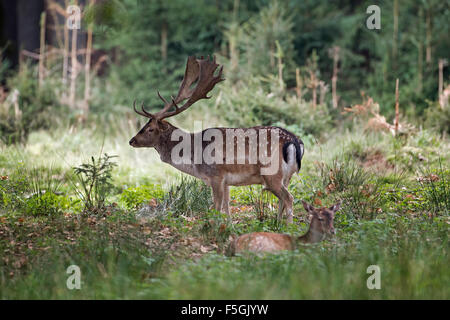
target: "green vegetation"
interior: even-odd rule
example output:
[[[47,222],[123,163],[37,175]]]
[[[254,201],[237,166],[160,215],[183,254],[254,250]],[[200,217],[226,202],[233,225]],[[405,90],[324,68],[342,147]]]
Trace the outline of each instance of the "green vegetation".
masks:
[[[130,151],[126,145],[114,150],[110,143],[116,137],[109,137],[104,142],[103,150],[121,155],[113,159],[117,166],[111,167],[112,188],[106,188],[103,210],[86,209],[87,197],[79,194],[73,167],[86,167],[93,164],[79,151],[68,159],[87,164],[83,166],[62,162],[54,149],[52,158],[36,151],[47,133],[31,134],[31,142],[20,152],[13,146],[2,146],[0,192],[1,298],[83,298],[221,299],[242,298],[251,299],[356,298],[360,299],[425,298],[448,299],[448,268],[449,190],[448,141],[437,139],[434,144],[424,143],[417,135],[409,136],[398,149],[391,136],[381,133],[362,135],[357,130],[352,133],[335,133],[307,150],[301,173],[293,178],[290,188],[295,198],[295,217],[293,226],[278,225],[276,221],[277,200],[256,186],[231,188],[232,225],[228,223],[226,216],[210,210],[212,204],[210,190],[196,179],[183,177],[179,179],[176,171],[155,160],[143,170],[141,177],[122,176],[153,151]],[[230,235],[258,231],[281,232],[299,235],[306,231],[308,219],[302,208],[301,199],[328,206],[338,199],[343,199],[343,209],[336,215],[335,226],[338,233],[333,241],[302,247],[294,252],[266,256],[228,257],[224,255]],[[82,289],[70,291],[65,286],[67,275],[64,270],[72,264],[80,266],[82,273]],[[429,148],[433,149],[426,163],[418,163],[411,169],[404,148]],[[367,267],[374,264],[381,266],[382,290],[367,290]],[[163,167],[168,170],[166,183],[147,183]],[[48,149],[59,148],[59,141],[68,138],[59,136]],[[433,138],[427,132],[417,133],[422,139]],[[371,161],[375,153],[379,162]],[[51,166],[40,163],[56,163]]]
[[[83,70],[77,79],[74,105],[67,102],[69,86],[61,84],[61,60],[46,61],[45,67],[51,70],[39,86],[37,65],[22,63],[19,70],[3,69],[9,61],[0,62],[0,299],[449,299],[450,157],[448,94],[438,96],[438,60],[448,54],[449,42],[446,35],[449,11],[441,1],[394,1],[382,3],[382,30],[368,30],[365,26],[365,9],[372,2],[288,1],[187,1],[110,1],[86,8],[86,20],[94,23],[94,50],[107,53],[107,70],[97,75],[93,69],[88,102],[81,99],[84,88]],[[271,125],[281,126],[300,136],[306,148],[300,173],[293,176],[289,188],[294,197],[294,222],[291,226],[277,223],[278,200],[260,186],[232,187],[230,194],[231,221],[223,214],[212,210],[211,189],[162,162],[154,149],[133,149],[128,143],[146,120],[132,112],[132,100],[144,101],[150,111],[162,106],[155,89],[167,98],[176,93],[187,55],[216,54],[226,79],[213,90],[211,99],[201,101],[169,122],[193,132],[193,120],[202,120],[205,127]],[[274,255],[227,257],[226,252],[231,236],[258,231],[277,232],[300,235],[307,231],[309,220],[300,200],[326,207],[342,199],[342,207],[335,217],[336,236],[331,240]],[[377,264],[381,269],[381,290],[369,290],[366,285],[368,266]],[[68,290],[66,284],[70,264],[81,267],[82,290]],[[340,48],[336,109],[331,91],[334,59],[330,53],[335,46]],[[394,130],[395,81],[399,77],[400,126]],[[448,88],[448,67],[443,71],[443,88]],[[394,3],[399,6],[395,16]]]

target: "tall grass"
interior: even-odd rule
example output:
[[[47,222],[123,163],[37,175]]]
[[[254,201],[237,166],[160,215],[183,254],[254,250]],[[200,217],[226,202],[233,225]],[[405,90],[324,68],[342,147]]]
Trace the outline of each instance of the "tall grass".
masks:
[[[362,221],[353,226],[353,232],[349,234],[349,226],[338,225],[338,236],[334,243],[324,243],[304,246],[293,252],[286,252],[275,255],[226,257],[212,252],[199,259],[178,261],[175,266],[168,247],[161,246],[150,251],[142,244],[143,236],[133,237],[127,241],[120,240],[126,236],[125,230],[120,231],[102,226],[93,230],[83,229],[82,235],[76,243],[52,248],[39,257],[22,275],[11,279],[4,268],[0,273],[0,298],[7,299],[150,299],[448,299],[450,293],[447,284],[450,278],[447,266],[449,262],[447,226],[444,219],[414,221],[399,220],[393,215],[382,221]],[[81,268],[82,290],[69,290],[66,286],[67,275],[65,271],[70,264],[76,264]],[[371,265],[378,265],[381,270],[381,290],[368,290],[366,283],[369,276],[366,269]],[[112,237],[111,232],[121,235]]]
[[[419,183],[425,196],[426,202],[426,209],[430,210],[435,214],[439,213],[448,215],[450,212],[450,169],[444,167],[442,163],[441,158],[439,158],[439,167],[436,171],[429,168],[421,170],[423,176],[419,179]]]

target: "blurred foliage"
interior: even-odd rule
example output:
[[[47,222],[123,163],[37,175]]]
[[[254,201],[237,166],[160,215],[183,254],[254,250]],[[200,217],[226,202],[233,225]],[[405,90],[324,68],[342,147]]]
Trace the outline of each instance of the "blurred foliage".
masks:
[[[204,55],[218,53],[225,66],[226,77],[232,82],[253,77],[276,75],[278,70],[277,56],[282,57],[283,76],[288,88],[295,86],[295,66],[304,66],[311,55],[316,51],[321,78],[326,82],[330,82],[333,66],[330,50],[334,45],[341,48],[339,67],[338,92],[341,100],[340,105],[349,105],[359,98],[361,89],[380,102],[382,113],[393,113],[395,78],[400,78],[400,104],[405,107],[414,106],[419,114],[427,107],[426,99],[436,100],[437,84],[437,60],[447,56],[449,45],[446,26],[450,16],[450,9],[441,1],[402,1],[398,7],[398,36],[394,42],[394,15],[393,2],[381,3],[381,30],[370,30],[366,28],[366,8],[373,3],[369,1],[279,1],[256,0],[242,1],[229,0],[217,2],[176,0],[168,2],[125,0],[120,5],[127,15],[122,26],[109,28],[97,42],[97,47],[114,51],[111,68],[111,76],[116,82],[117,87],[127,91],[124,96],[119,89],[117,99],[127,105],[135,98],[140,99],[155,107],[160,104],[155,93],[158,87],[166,97],[174,93],[182,76],[185,59],[189,55]],[[425,53],[430,40],[431,55],[429,60]],[[420,49],[423,58],[418,64]],[[426,21],[431,18],[431,25]],[[449,75],[447,70],[444,79]]]
[[[29,65],[24,65],[20,72],[18,72],[8,79],[7,87],[13,88],[8,98],[0,102],[0,139],[4,144],[19,143],[24,143],[29,133],[39,129],[49,129],[61,115],[63,108],[59,106],[55,90],[55,84],[51,81],[45,82],[42,88],[39,88],[36,79],[36,69]]]
[[[426,126],[434,129],[440,133],[450,134],[450,104],[443,108],[437,102],[432,104],[426,109],[425,116],[426,120],[425,122]]]
[[[394,30],[394,1],[381,3],[381,30],[368,30],[365,23],[368,16],[366,10],[372,1],[328,1],[226,0],[222,1],[194,0],[153,1],[115,0],[96,3],[85,8],[83,26],[92,25],[94,34],[94,49],[106,63],[97,77],[92,77],[89,119],[96,121],[109,113],[126,114],[133,100],[144,101],[150,110],[157,110],[162,104],[156,93],[157,88],[166,99],[176,93],[184,72],[184,64],[188,55],[204,56],[216,55],[219,63],[224,65],[225,82],[221,83],[213,94],[215,99],[199,103],[189,112],[196,117],[217,119],[224,124],[232,126],[283,124],[299,132],[318,138],[332,126],[342,120],[339,111],[342,107],[359,103],[362,90],[380,104],[380,112],[390,123],[394,113],[395,78],[400,80],[400,111],[416,122],[448,132],[448,109],[442,110],[436,109],[438,60],[447,57],[450,44],[447,33],[450,10],[443,1],[398,1],[398,28]],[[79,116],[80,110],[66,110],[62,106],[67,98],[67,88],[61,86],[59,73],[63,63],[54,63],[41,88],[37,85],[37,67],[23,65],[20,72],[5,71],[10,62],[3,60],[0,69],[0,77],[8,97],[18,89],[21,118],[16,117],[11,103],[1,97],[0,138],[4,143],[24,142],[30,131],[49,128],[58,117],[83,124],[87,116]],[[331,52],[332,47],[339,47],[337,90],[339,109],[331,109],[331,79],[333,71],[333,60]],[[81,97],[84,86],[83,70],[77,80],[77,95]],[[448,67],[444,67],[444,88],[448,78]],[[295,75],[296,68],[300,70],[299,85]],[[296,85],[301,92],[301,97],[296,96]],[[311,101],[315,90],[318,101]],[[84,105],[81,99],[76,102],[76,106]]]

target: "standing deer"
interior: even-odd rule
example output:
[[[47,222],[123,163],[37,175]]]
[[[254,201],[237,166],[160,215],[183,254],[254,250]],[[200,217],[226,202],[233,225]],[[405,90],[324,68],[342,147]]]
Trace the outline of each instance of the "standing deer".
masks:
[[[260,126],[249,128],[210,128],[198,133],[188,133],[168,123],[165,119],[176,115],[184,111],[197,101],[203,99],[210,99],[207,95],[217,83],[223,81],[221,67],[215,76],[216,70],[219,66],[214,59],[189,57],[187,61],[185,73],[177,95],[169,101],[162,97],[158,90],[158,96],[164,103],[164,107],[158,113],[150,113],[141,106],[141,111],[137,110],[134,101],[133,106],[136,113],[149,119],[146,125],[130,140],[129,144],[134,147],[154,147],[160,155],[161,160],[184,172],[200,179],[212,188],[214,204],[216,210],[229,214],[229,186],[240,186],[256,184],[260,184],[273,193],[279,200],[278,220],[282,220],[283,212],[287,211],[287,222],[292,224],[293,218],[292,212],[293,198],[287,188],[293,174],[300,170],[304,149],[303,142],[292,133],[282,128],[270,126]],[[180,138],[185,138],[189,145],[193,143],[194,147],[180,150]],[[204,162],[202,158],[209,151],[210,155]],[[184,100],[188,100],[181,106],[178,105]],[[225,136],[227,143],[222,143]],[[271,145],[268,151],[266,145]]]
[[[316,208],[302,200],[302,203],[306,211],[312,215],[312,217],[308,231],[303,235],[299,237],[294,237],[289,235],[276,233],[264,232],[256,232],[242,235],[232,240],[228,249],[228,254],[233,255],[237,253],[249,252],[260,253],[273,253],[285,250],[293,250],[297,247],[298,243],[316,243],[322,241],[329,235],[335,235],[335,230],[333,224],[335,214],[340,208],[340,202],[328,208]]]

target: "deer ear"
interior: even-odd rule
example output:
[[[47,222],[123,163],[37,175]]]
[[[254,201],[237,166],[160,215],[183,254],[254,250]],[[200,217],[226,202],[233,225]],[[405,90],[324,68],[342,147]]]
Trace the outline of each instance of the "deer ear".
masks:
[[[312,213],[314,212],[314,208],[313,206],[309,204],[305,201],[302,200],[302,205],[303,203],[304,208],[307,212]]]
[[[340,211],[341,205],[341,201],[339,201],[339,202],[328,208],[334,213],[336,213],[339,209]]]
[[[159,129],[162,131],[167,131],[165,130],[169,129],[169,126],[167,122],[163,121],[159,121]]]

